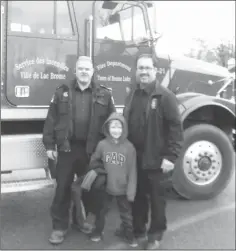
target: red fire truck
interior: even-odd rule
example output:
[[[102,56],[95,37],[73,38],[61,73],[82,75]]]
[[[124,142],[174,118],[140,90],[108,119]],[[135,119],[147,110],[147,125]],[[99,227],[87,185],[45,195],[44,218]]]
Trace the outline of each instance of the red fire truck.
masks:
[[[185,132],[185,143],[180,157],[171,176],[172,184],[177,193],[188,199],[206,199],[217,195],[225,188],[234,172],[234,157],[233,138],[235,115],[234,103],[220,96],[215,97],[223,85],[230,86],[231,78],[227,69],[222,67],[187,58],[176,58],[169,55],[162,55],[158,48],[157,36],[153,29],[154,24],[151,20],[150,15],[154,8],[153,4],[149,1],[1,1],[1,158],[1,192],[6,193],[38,189],[53,184],[49,169],[56,163],[51,163],[47,158],[42,142],[42,131],[49,104],[55,89],[63,82],[74,78],[76,58],[80,55],[87,55],[93,59],[95,69],[94,80],[97,84],[102,84],[111,88],[117,110],[122,112],[127,89],[131,83],[135,68],[134,64],[136,56],[140,53],[149,52],[153,53],[157,59],[157,77],[161,84],[176,93],[179,101],[179,109],[181,113]]]

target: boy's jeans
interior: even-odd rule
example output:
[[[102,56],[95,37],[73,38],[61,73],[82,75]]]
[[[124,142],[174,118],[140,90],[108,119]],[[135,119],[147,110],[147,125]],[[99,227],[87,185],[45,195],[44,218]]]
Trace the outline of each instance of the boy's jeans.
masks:
[[[127,199],[126,195],[122,195],[120,196],[115,196],[120,215],[122,229],[124,229],[126,237],[131,240],[133,239],[132,215],[132,209],[131,204]],[[113,200],[113,196],[106,194],[104,201],[104,204],[102,210],[96,214],[95,229],[96,234],[100,234],[103,232],[105,224],[105,219],[106,215],[110,208],[112,200]]]

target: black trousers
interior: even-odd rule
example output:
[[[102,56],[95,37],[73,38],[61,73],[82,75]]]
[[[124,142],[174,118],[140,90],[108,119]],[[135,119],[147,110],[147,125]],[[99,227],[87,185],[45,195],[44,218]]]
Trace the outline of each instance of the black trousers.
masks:
[[[133,222],[134,234],[137,235],[146,233],[146,224],[148,223],[149,207],[149,201],[151,208],[151,222],[150,227],[148,231],[148,237],[150,241],[157,240],[161,240],[164,233],[166,229],[166,203],[164,191],[164,188],[161,186],[162,174],[161,170],[155,170],[151,171],[143,170],[142,171],[141,166],[138,166],[138,178],[137,189],[136,196],[132,208]],[[138,158],[138,165],[141,163],[140,158]]]
[[[132,213],[132,207],[131,203],[127,200],[127,196],[126,195],[116,196],[112,196],[108,194],[106,194],[105,198],[104,198],[102,210],[101,210],[96,213],[95,228],[96,233],[100,234],[104,231],[105,221],[106,215],[109,210],[113,198],[117,199],[116,200],[120,215],[122,229],[126,235],[127,239],[132,239],[133,237]]]
[[[88,156],[86,152],[86,148],[85,144],[76,143],[71,145],[71,152],[58,152],[58,158],[55,175],[56,175],[56,179],[57,185],[53,201],[51,207],[51,214],[53,226],[53,229],[60,230],[66,230],[69,225],[69,216],[71,204],[71,186],[74,180],[74,176],[75,174],[79,177],[85,174],[88,164],[89,160]],[[73,219],[76,219],[75,211],[75,206],[74,204],[73,213]]]

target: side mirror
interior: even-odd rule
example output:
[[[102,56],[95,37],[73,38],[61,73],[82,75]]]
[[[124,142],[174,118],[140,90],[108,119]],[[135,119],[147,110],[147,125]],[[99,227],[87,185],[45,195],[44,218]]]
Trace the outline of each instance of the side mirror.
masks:
[[[154,7],[153,6],[153,1],[145,1],[145,3],[146,3],[148,8]]]
[[[103,9],[107,9],[112,10],[116,7],[118,3],[117,3],[110,1],[104,1],[103,5],[102,6]]]
[[[120,21],[120,15],[118,13],[114,13],[116,14],[110,16],[109,19],[109,24],[113,24],[121,22]]]

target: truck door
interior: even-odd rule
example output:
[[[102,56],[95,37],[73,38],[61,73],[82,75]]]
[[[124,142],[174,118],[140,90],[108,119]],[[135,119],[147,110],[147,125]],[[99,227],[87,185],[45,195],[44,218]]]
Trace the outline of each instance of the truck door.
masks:
[[[65,1],[8,1],[7,44],[7,63],[6,96],[8,100],[12,105],[22,107],[37,107],[48,106],[57,86],[61,84],[62,82],[73,78],[74,74],[74,67],[77,55],[78,43],[78,36],[73,22],[71,18],[69,4]]]
[[[92,46],[87,48],[88,55],[93,56],[95,68],[94,81],[104,85],[112,89],[114,100],[117,107],[121,107],[124,105],[124,101],[126,94],[126,88],[130,85],[132,76],[135,69],[135,58],[140,51],[145,48],[148,49],[148,42],[144,43],[151,38],[149,23],[147,17],[147,11],[144,6],[137,2],[127,1],[95,1],[93,8],[93,22],[89,22],[94,25],[92,28],[90,24],[87,34],[93,30],[93,35],[92,43],[87,44]]]

